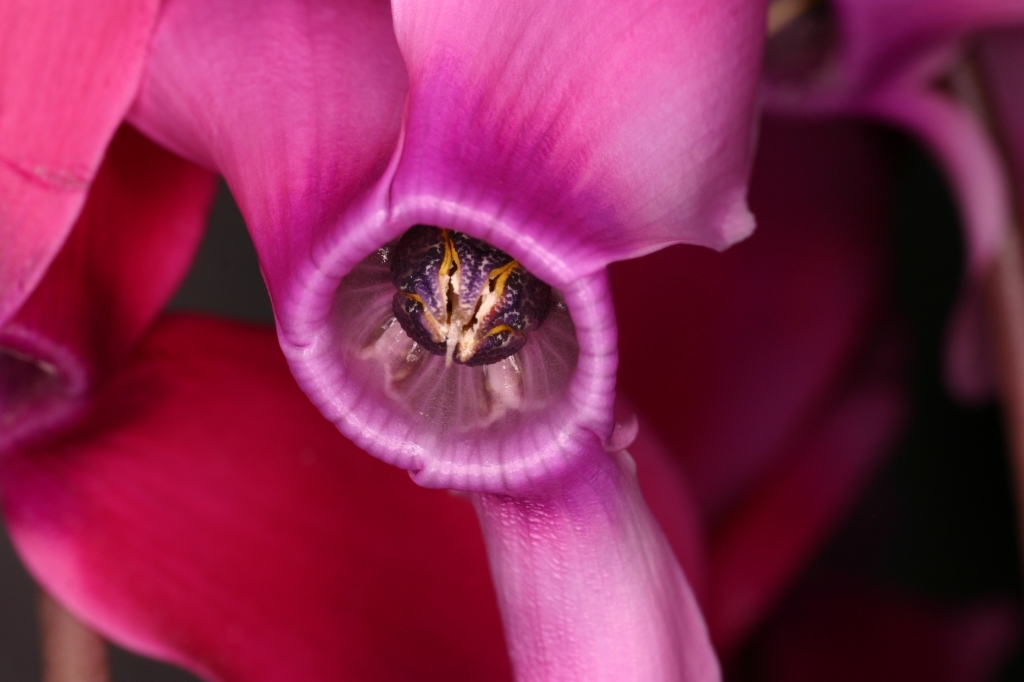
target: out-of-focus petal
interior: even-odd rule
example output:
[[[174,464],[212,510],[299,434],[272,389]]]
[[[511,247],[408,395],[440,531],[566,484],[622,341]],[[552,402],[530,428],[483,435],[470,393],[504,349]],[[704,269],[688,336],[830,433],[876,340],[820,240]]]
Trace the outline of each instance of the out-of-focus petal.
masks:
[[[707,577],[707,534],[704,525],[704,517],[684,468],[675,453],[661,440],[652,424],[640,415],[639,429],[635,442],[628,448],[637,465],[637,476],[644,498],[676,555],[689,583],[699,602],[703,605],[706,599]]]
[[[638,260],[619,263],[611,268],[620,327],[621,367],[620,386],[683,461],[700,504],[709,520],[717,519],[763,477],[785,453],[814,410],[833,390],[873,329],[886,280],[884,232],[887,219],[887,183],[881,148],[868,129],[852,124],[809,124],[766,120],[751,188],[751,201],[763,230],[723,255],[685,247],[669,249]]]
[[[761,484],[710,532],[709,566],[710,592],[705,610],[716,646],[723,651],[731,651],[758,626],[798,574],[809,563],[844,513],[851,507],[884,457],[889,453],[907,415],[907,399],[898,381],[894,378],[887,358],[881,357],[877,367],[865,367],[863,378],[857,378],[822,410],[819,423],[807,427],[801,439]],[[890,349],[880,348],[883,357]]]
[[[962,400],[975,401],[989,396],[995,384],[988,340],[982,291],[988,266],[992,263],[1010,225],[1011,193],[1005,166],[989,134],[975,116],[943,94],[921,87],[899,86],[878,91],[862,103],[862,110],[901,128],[920,139],[935,156],[953,187],[964,227],[965,247],[964,282],[947,333],[944,374],[949,388]]]
[[[1020,629],[1018,610],[1013,600],[957,604],[945,604],[832,576],[802,591],[781,614],[779,622],[773,625],[755,665],[766,672],[768,682],[808,682],[827,679],[842,682],[870,680],[881,682],[987,682],[997,677],[1013,652]]]
[[[0,5],[0,243],[4,246],[0,262],[0,326],[32,292],[70,230],[106,148],[136,92],[150,34],[160,3],[156,0],[115,0],[83,3],[72,0],[14,1]]]
[[[982,70],[990,111],[1011,170],[1017,196],[1024,196],[1024,27],[1016,27],[1008,30],[988,32],[978,42],[978,60]]]
[[[934,76],[949,61],[958,38],[980,30],[1024,22],[1024,4],[1016,0],[828,0],[821,12],[827,15],[818,21],[817,30],[828,32],[824,44],[815,47],[823,53],[813,68],[797,74],[773,70],[771,60],[767,61],[765,102],[768,110],[801,113],[849,110],[880,87],[889,87],[897,80],[922,83]],[[795,38],[806,40],[797,23],[790,34],[780,33],[772,39],[780,45],[769,45],[769,53],[775,48],[796,48],[782,44]]]
[[[67,241],[29,299],[0,330],[0,392],[0,450],[11,441],[43,431],[79,408],[84,394],[135,344],[177,287],[188,268],[204,228],[215,185],[213,175],[155,145],[129,127],[122,127],[115,137],[89,189],[89,196]]]
[[[1004,164],[981,120],[936,85],[948,72],[966,37],[1024,23],[1024,4],[1016,0],[896,0],[833,0],[774,37],[768,47],[765,76],[765,100],[768,110],[806,115],[837,114],[865,115],[902,128],[923,140],[943,166],[957,196],[965,227],[966,263],[964,284],[947,332],[944,373],[951,392],[964,401],[973,402],[989,397],[995,384],[982,291],[982,278],[1003,238],[1010,209]],[[1019,72],[1022,62],[996,58]],[[790,68],[801,60],[809,66],[801,70]],[[1002,102],[991,111],[998,119]],[[817,52],[816,59],[800,53]],[[1012,134],[1002,136],[1013,145]]]
[[[517,679],[525,682],[545,680],[714,682],[721,676],[700,610],[676,559],[641,496],[632,460],[623,451],[607,457],[595,439],[598,456],[591,460],[592,465],[530,497],[478,494],[473,496],[484,533]]]
[[[293,383],[271,330],[195,318],[171,318],[160,322],[133,358],[95,400],[84,431],[37,449],[19,451],[0,464],[4,510],[15,545],[40,583],[92,627],[121,644],[189,668],[213,680],[507,680],[510,675],[481,538],[470,504],[446,493],[418,488],[404,473],[364,455],[322,418]]]
[[[809,124],[767,119],[751,186],[751,202],[761,226],[754,238],[722,255],[681,247],[612,266],[622,350],[621,386],[673,454],[686,484],[679,494],[696,496],[709,549],[706,559],[707,590],[701,593],[716,644],[729,648],[750,632],[837,520],[899,431],[905,409],[900,385],[901,342],[891,347],[884,306],[887,278],[884,235],[888,214],[888,182],[883,147],[869,128],[852,123]]]

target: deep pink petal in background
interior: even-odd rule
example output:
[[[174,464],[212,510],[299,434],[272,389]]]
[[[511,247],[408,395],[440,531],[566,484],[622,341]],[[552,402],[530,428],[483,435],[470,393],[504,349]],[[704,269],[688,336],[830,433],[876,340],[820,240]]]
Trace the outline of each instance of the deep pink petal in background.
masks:
[[[0,328],[0,374],[0,450],[11,440],[53,427],[64,418],[145,332],[186,274],[203,232],[215,185],[213,175],[155,145],[127,125],[118,131],[89,189],[88,198],[66,242],[34,292],[10,320]]]
[[[471,505],[445,492],[421,489],[402,472],[360,452],[317,413],[290,377],[272,331],[198,318],[172,318],[161,322],[116,379],[97,396],[84,430],[40,449],[15,453],[0,464],[4,510],[15,545],[41,585],[102,634],[139,651],[177,663],[216,680],[507,680],[511,676],[481,539]]]
[[[620,386],[664,442],[659,458],[671,457],[699,512],[705,540],[704,576],[697,584],[716,643],[730,649],[751,630],[797,574],[853,500],[898,433],[905,410],[901,384],[901,341],[892,332],[884,304],[889,294],[885,236],[889,206],[884,152],[871,129],[854,124],[805,124],[767,120],[751,187],[751,203],[761,227],[751,239],[721,255],[682,246],[613,266],[612,275],[620,326],[621,360]],[[637,449],[638,464],[643,467],[654,451]]]
[[[996,678],[1012,654],[1020,631],[1019,610],[1014,602],[995,600],[961,604],[933,601],[889,587],[874,586],[835,576],[826,576],[804,590],[787,606],[770,632],[760,654],[768,682],[815,682],[825,679],[836,682],[988,682]]]

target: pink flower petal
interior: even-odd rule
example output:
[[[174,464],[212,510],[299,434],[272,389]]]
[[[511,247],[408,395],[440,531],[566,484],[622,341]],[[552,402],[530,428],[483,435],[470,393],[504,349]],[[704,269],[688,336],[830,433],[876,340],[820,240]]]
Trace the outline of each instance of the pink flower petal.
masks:
[[[581,470],[531,497],[478,494],[473,495],[485,536],[517,680],[642,681],[712,682],[721,676],[699,608],[672,551],[642,499],[631,458],[623,452],[609,458],[596,441],[590,468]]]
[[[318,240],[337,223],[344,209],[384,171],[398,138],[406,86],[405,70],[392,32],[390,10],[385,0],[272,0],[255,4],[242,0],[174,0],[166,4],[156,30],[139,95],[128,117],[139,129],[168,148],[224,175],[241,209],[254,240],[278,316],[290,306],[292,280],[318,263]]]
[[[507,250],[534,253],[527,265],[556,286],[619,259],[637,256],[680,241],[722,248],[747,236],[754,227],[744,202],[751,147],[753,82],[763,43],[763,3],[695,0],[661,4],[647,0],[551,3],[534,0],[515,0],[497,8],[459,0],[424,3],[396,1],[395,28],[411,77],[404,146],[392,185],[391,211],[408,223],[472,223],[480,236]]]
[[[825,408],[820,422],[807,429],[802,442],[794,446],[784,461],[713,530],[710,552],[710,595],[706,609],[714,640],[720,650],[731,651],[759,625],[798,574],[813,558],[838,521],[850,509],[883,458],[888,454],[907,417],[907,400],[888,367],[872,368],[837,400]]]
[[[288,373],[271,330],[196,318],[162,320],[119,375],[97,395],[83,431],[41,448],[17,452],[0,463],[0,479],[5,515],[17,548],[38,580],[82,619],[118,643],[189,668],[211,680],[507,680],[510,674],[482,544],[470,504],[449,494],[417,487],[404,473],[366,456],[336,432],[305,399]]]
[[[0,451],[11,441],[50,429],[81,407],[80,400],[139,339],[177,287],[188,268],[204,228],[215,185],[212,175],[156,146],[131,128],[122,127],[115,137],[89,189],[89,195],[71,234],[34,292],[6,325],[0,327],[0,373],[4,377],[0,410]]]
[[[0,261],[0,326],[15,312],[34,289],[71,228],[107,146],[135,94],[150,33],[159,4],[156,0],[117,0],[85,4],[70,0],[41,0],[37,2],[5,2],[0,9],[0,239],[5,255]]]

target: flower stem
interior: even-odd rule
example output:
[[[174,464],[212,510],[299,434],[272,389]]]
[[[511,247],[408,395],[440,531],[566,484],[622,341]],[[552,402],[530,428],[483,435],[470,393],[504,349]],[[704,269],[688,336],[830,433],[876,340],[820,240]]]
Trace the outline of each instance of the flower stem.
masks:
[[[610,455],[602,451],[560,481],[550,482],[531,497],[480,494],[473,497],[484,534],[516,678],[520,682],[617,682],[624,679],[634,682],[715,682],[720,679],[717,661],[696,601],[670,548],[640,494],[632,461],[624,452]]]
[[[39,614],[43,671],[42,682],[109,682],[110,678],[106,644],[101,637],[85,625],[47,594],[41,591],[39,601]]]
[[[767,24],[767,32],[769,36],[775,35],[789,26],[809,10],[820,4],[822,0],[771,0],[768,7]]]

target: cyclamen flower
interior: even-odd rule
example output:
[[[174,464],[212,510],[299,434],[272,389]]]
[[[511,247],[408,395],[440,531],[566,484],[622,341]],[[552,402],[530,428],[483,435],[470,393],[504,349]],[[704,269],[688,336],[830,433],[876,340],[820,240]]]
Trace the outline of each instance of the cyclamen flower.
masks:
[[[80,432],[11,454],[0,466],[5,517],[21,554],[41,583],[97,630],[126,647],[176,663],[212,680],[346,679],[510,679],[510,671],[480,538],[469,503],[443,492],[418,488],[401,471],[369,458],[320,417],[291,380],[271,332],[228,323],[179,317],[162,321],[116,375],[91,397]],[[624,330],[625,390],[649,414],[632,448],[645,492],[696,587],[718,640],[730,648],[759,622],[897,434],[903,411],[899,372],[890,365],[883,262],[884,175],[871,134],[853,125],[805,127],[772,123],[765,128],[751,202],[765,230],[724,256],[682,246],[616,265],[612,273],[620,320],[645,321],[654,291],[673,290],[686,314],[670,332],[689,335],[680,353],[666,359],[652,357],[642,323]],[[693,418],[680,428],[672,404]],[[811,289],[818,297],[791,295]]]
[[[806,13],[768,44],[764,98],[769,111],[810,116],[854,114],[872,117],[902,128],[922,141],[940,162],[956,194],[965,227],[965,284],[949,332],[946,363],[947,380],[955,393],[970,400],[986,396],[994,385],[993,369],[981,295],[982,281],[1003,241],[1014,210],[1012,198],[1014,186],[1019,196],[1024,145],[1020,129],[1021,37],[1010,29],[1024,25],[1024,4],[1016,0],[901,0],[829,0]],[[989,92],[976,92],[977,83],[965,83],[965,73],[974,71]],[[996,131],[1007,146],[1005,160],[992,136]],[[964,54],[971,48],[977,53],[972,67],[964,65]],[[992,116],[992,122],[979,119],[978,106]],[[1016,186],[1007,173],[1011,170],[1017,174]]]
[[[521,679],[714,678],[715,663],[686,581],[639,495],[628,457],[619,452],[631,442],[636,423],[614,421],[615,325],[604,267],[680,241],[722,248],[748,235],[754,225],[743,200],[753,137],[753,101],[763,30],[763,7],[745,2],[558,4],[523,2],[496,9],[472,3],[394,3],[356,2],[201,3],[178,0],[165,5],[130,121],[166,147],[224,174],[250,227],[277,316],[279,338],[298,382],[324,414],[361,448],[409,471],[419,484],[471,492],[484,529],[514,664]],[[505,252],[555,290],[556,308],[516,358],[486,367],[448,366],[443,357],[419,354],[389,321],[394,292],[384,263],[400,235],[419,223],[464,233]]]

